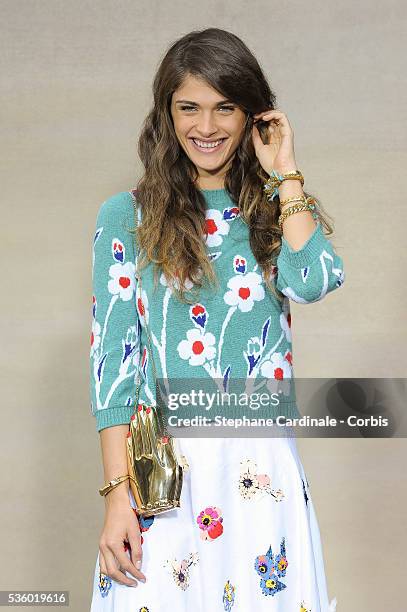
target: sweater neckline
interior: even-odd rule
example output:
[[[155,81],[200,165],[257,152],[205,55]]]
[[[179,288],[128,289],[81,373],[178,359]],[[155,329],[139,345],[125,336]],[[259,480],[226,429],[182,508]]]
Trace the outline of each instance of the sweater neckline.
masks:
[[[207,205],[207,209],[217,209],[221,211],[228,207],[235,207],[237,206],[230,196],[226,189],[227,188],[221,188],[217,189],[199,189],[203,195]],[[133,191],[129,192],[133,199],[135,198]]]
[[[235,206],[235,204],[226,189],[227,188],[221,188],[219,189],[201,189],[202,194],[203,194],[209,208],[223,208],[229,206]]]

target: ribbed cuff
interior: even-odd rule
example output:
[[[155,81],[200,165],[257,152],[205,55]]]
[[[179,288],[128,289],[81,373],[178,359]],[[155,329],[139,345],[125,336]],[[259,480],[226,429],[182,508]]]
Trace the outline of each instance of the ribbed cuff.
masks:
[[[97,410],[95,414],[97,430],[98,432],[102,429],[116,425],[127,424],[130,422],[131,417],[134,412],[134,406],[122,406],[114,407],[107,409],[101,409]]]
[[[314,261],[326,247],[327,239],[323,232],[321,223],[319,221],[314,231],[305,243],[300,250],[296,251],[290,246],[284,236],[282,236],[282,243],[280,253],[277,259],[277,268],[278,266],[278,260],[283,259],[288,265],[299,269],[305,267]]]

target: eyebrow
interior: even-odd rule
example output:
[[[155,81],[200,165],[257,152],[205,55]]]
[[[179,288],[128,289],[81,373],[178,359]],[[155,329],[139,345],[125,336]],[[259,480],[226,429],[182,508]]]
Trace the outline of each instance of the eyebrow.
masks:
[[[178,100],[174,103],[176,104],[180,103],[189,104],[196,106],[199,106],[199,104],[193,101],[185,100]],[[215,106],[219,106],[226,103],[232,103],[231,100],[224,99],[226,100],[222,100],[214,105]]]

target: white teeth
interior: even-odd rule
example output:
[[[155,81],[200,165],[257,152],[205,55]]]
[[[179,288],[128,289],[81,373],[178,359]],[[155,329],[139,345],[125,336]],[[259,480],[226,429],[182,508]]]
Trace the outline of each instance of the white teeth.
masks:
[[[223,139],[211,143],[199,141],[200,140],[193,139],[195,143],[199,146],[203,148],[214,148],[217,146],[221,143]]]

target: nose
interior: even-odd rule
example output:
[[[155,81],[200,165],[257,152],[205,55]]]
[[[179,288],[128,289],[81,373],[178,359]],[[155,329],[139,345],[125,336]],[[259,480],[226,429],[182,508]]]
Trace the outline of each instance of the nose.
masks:
[[[213,113],[202,113],[199,118],[196,126],[197,130],[202,136],[207,138],[217,131],[216,123],[212,114]]]

